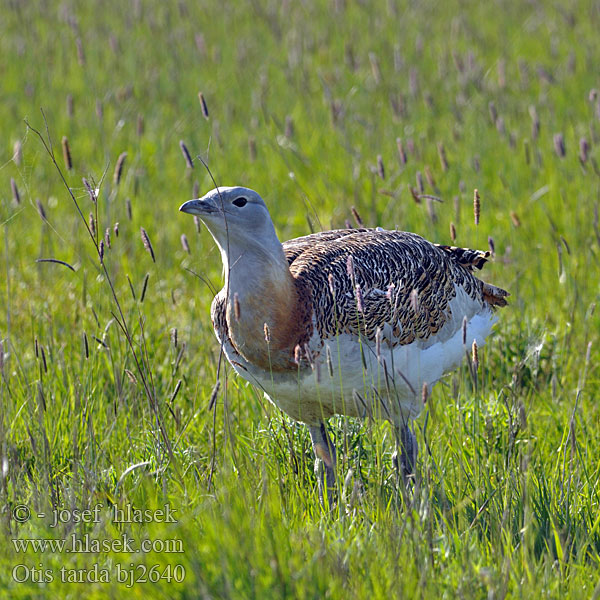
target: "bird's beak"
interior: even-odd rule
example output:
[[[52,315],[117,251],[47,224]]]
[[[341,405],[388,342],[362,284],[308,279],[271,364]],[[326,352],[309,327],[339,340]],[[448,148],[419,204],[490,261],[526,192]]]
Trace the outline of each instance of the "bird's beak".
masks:
[[[217,208],[209,201],[202,199],[194,199],[186,202],[180,206],[179,211],[190,214],[194,215],[203,216],[212,213],[216,212]]]

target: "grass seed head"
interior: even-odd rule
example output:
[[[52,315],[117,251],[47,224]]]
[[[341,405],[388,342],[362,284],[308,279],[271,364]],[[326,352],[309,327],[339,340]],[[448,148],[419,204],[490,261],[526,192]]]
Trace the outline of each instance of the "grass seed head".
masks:
[[[456,240],[456,228],[453,222],[451,222],[450,225],[450,237],[452,242],[455,242]]]
[[[194,165],[190,154],[187,147],[182,139],[179,142],[180,147],[186,163],[187,168],[189,169],[193,169]]]
[[[111,247],[111,241],[110,234],[111,230],[110,227],[108,228],[106,228],[104,236],[104,241],[107,248],[110,249]]]
[[[584,164],[587,162],[589,154],[589,144],[586,138],[582,137],[579,142],[579,158],[582,164]]]
[[[93,204],[96,204],[97,200],[97,197],[96,192],[92,186],[86,178],[82,178],[82,181],[88,193],[90,199]]]
[[[442,170],[444,172],[448,171],[449,166],[446,155],[444,146],[442,142],[438,142],[438,153]]]
[[[354,285],[354,283],[356,278],[355,275],[353,256],[350,254],[347,258],[346,265],[347,269],[347,273],[351,280]]]
[[[21,200],[20,195],[15,179],[11,177],[10,182],[13,200],[16,204],[20,204]]]
[[[302,355],[302,350],[300,345],[298,344],[297,343],[294,349],[294,362],[299,365],[301,361]]]
[[[190,249],[186,234],[181,234],[181,244],[184,251],[188,254],[190,254]]]
[[[118,237],[119,235],[119,222],[116,222],[113,229],[115,236]]]
[[[142,242],[145,248],[150,254],[153,261],[154,262],[156,262],[155,257],[154,251],[149,237],[146,231],[142,226],[140,229]]]
[[[22,164],[22,157],[23,159],[22,150],[22,144],[20,140],[16,140],[14,144],[13,151],[13,160],[18,167]]]
[[[413,198],[413,199],[416,204],[420,204],[421,202],[421,196],[419,192],[415,187],[409,186],[409,189]]]
[[[209,113],[206,101],[204,96],[202,92],[198,92],[198,96],[201,108],[202,114],[207,121],[209,118]]]
[[[137,115],[136,130],[137,136],[140,137],[144,134],[145,128],[144,118],[142,114],[141,113]]]
[[[479,225],[480,217],[480,208],[481,210],[480,202],[480,198],[479,194],[478,189],[475,189],[474,192],[474,205],[473,203],[474,209],[474,217],[475,225]]]
[[[63,156],[65,167],[68,171],[72,171],[72,160],[70,148],[67,136],[63,136],[61,141],[62,145]]]
[[[335,298],[335,282],[334,277],[332,273],[329,273],[328,278],[328,282],[329,290],[333,298]]]
[[[562,133],[558,133],[553,136],[553,140],[554,148],[556,153],[559,158],[564,158],[566,154],[564,139]]]
[[[118,186],[120,183],[123,171],[124,164],[127,157],[127,152],[122,152],[119,156],[115,165],[114,175],[113,178],[114,184]]]
[[[132,206],[130,198],[127,198],[126,201],[126,207],[128,218],[131,222],[132,218]]]
[[[47,221],[45,210],[42,203],[40,199],[36,198],[36,203],[37,211],[39,215],[43,221]]]
[[[140,303],[143,303],[146,294],[149,278],[149,273],[147,273],[144,278],[142,290],[142,292],[140,296]]]
[[[76,44],[78,63],[81,67],[85,65],[85,55],[82,41],[80,37],[76,37]]]
[[[425,405],[427,402],[429,395],[429,391],[427,382],[423,382],[421,393],[422,404]]]
[[[472,347],[472,361],[475,372],[476,371],[478,370],[479,364],[478,348],[476,340],[473,340]]]
[[[395,287],[395,283],[390,283],[386,291],[386,297],[390,304],[393,302],[393,296]]]
[[[213,408],[216,402],[217,397],[220,387],[220,380],[217,380],[217,381],[213,387],[209,400],[208,405],[208,411],[210,412]]]
[[[532,134],[531,136],[534,141],[538,138],[540,130],[540,122],[539,117],[537,113],[536,107],[534,105],[530,105],[528,110],[532,121]]]
[[[363,297],[361,288],[360,284],[356,284],[355,288],[355,292],[357,305],[357,310],[362,313],[364,313],[364,308]]]
[[[418,295],[418,291],[417,289],[413,289],[410,294],[410,302],[412,309],[415,314],[417,314],[419,309]]]
[[[96,236],[96,222],[94,214],[90,211],[88,219],[89,228],[93,238],[97,237]]]
[[[462,325],[462,340],[463,346],[466,346],[467,332],[467,319],[466,314],[463,318]]]
[[[134,373],[128,369],[124,369],[124,371],[131,383],[135,385],[137,384],[137,379]]]
[[[98,250],[100,263],[103,263],[104,257],[104,250],[105,246],[104,244],[104,240],[100,240]]]
[[[177,348],[178,344],[178,332],[177,328],[172,328],[170,333],[171,335],[171,342],[174,348]]]
[[[417,189],[419,194],[423,194],[425,190],[424,185],[422,174],[420,171],[417,171],[416,176],[416,181]]]
[[[293,137],[294,133],[294,122],[291,116],[287,115],[285,119],[285,135],[288,139]]]
[[[405,165],[407,162],[407,156],[401,138],[397,137],[396,142],[398,153],[398,157],[401,165]]]
[[[357,210],[353,205],[351,209],[352,214],[356,223],[359,228],[363,228],[364,224]]]
[[[385,170],[382,155],[377,155],[377,172],[379,177],[383,180],[385,179]]]
[[[521,222],[519,217],[515,211],[511,211],[510,213],[510,217],[512,222],[515,227],[519,227],[521,226]]]
[[[201,222],[200,218],[196,215],[194,215],[194,222],[196,229],[197,233],[200,233],[201,227]]]

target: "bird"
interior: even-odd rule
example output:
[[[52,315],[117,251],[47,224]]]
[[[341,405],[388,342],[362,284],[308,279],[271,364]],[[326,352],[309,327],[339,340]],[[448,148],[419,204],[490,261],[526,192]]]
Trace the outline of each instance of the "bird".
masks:
[[[291,418],[307,425],[312,443],[322,502],[325,494],[330,502],[335,485],[336,453],[325,424],[331,415],[386,419],[393,424],[396,442],[393,462],[405,481],[413,481],[419,445],[411,425],[423,409],[423,397],[443,375],[459,366],[472,345],[483,346],[497,319],[496,309],[506,305],[507,291],[479,279],[473,274],[489,260],[490,252],[435,244],[414,233],[380,228],[346,228],[319,232],[280,243],[266,203],[257,192],[241,186],[215,188],[202,197],[185,202],[178,210],[199,217],[220,249],[225,285],[214,297],[210,313],[216,336],[234,372],[264,392],[265,396]]]

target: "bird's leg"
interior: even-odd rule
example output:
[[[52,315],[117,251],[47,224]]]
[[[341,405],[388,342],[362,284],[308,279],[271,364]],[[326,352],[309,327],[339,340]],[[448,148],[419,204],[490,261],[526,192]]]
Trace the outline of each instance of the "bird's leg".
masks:
[[[402,476],[405,486],[410,481],[414,481],[416,461],[418,453],[418,445],[416,437],[409,427],[407,423],[403,423],[397,426],[396,433],[396,449],[392,456],[393,463],[396,469]]]
[[[308,426],[316,459],[315,462],[315,471],[319,476],[319,495],[322,503],[324,504],[325,489],[330,508],[333,502],[333,494],[335,487],[336,454],[335,449],[328,435],[324,421],[316,425]]]

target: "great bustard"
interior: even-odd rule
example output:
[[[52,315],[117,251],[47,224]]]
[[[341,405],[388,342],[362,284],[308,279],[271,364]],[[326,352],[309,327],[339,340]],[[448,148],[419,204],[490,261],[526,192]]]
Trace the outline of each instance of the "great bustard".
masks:
[[[198,216],[206,225],[221,251],[226,283],[212,303],[211,316],[217,338],[236,373],[263,390],[269,399],[289,416],[308,425],[317,462],[323,461],[329,489],[334,483],[336,454],[323,422],[334,413],[357,417],[376,416],[390,420],[396,428],[397,445],[401,446],[401,466],[404,477],[413,473],[418,445],[408,423],[420,413],[423,405],[421,394],[424,384],[428,389],[447,372],[457,367],[474,341],[481,347],[495,322],[493,308],[505,305],[508,292],[477,279],[472,272],[482,267],[490,253],[434,244],[413,233],[380,229],[346,229],[321,232],[280,243],[266,205],[257,192],[241,187],[221,187],[182,205],[179,210]]]

